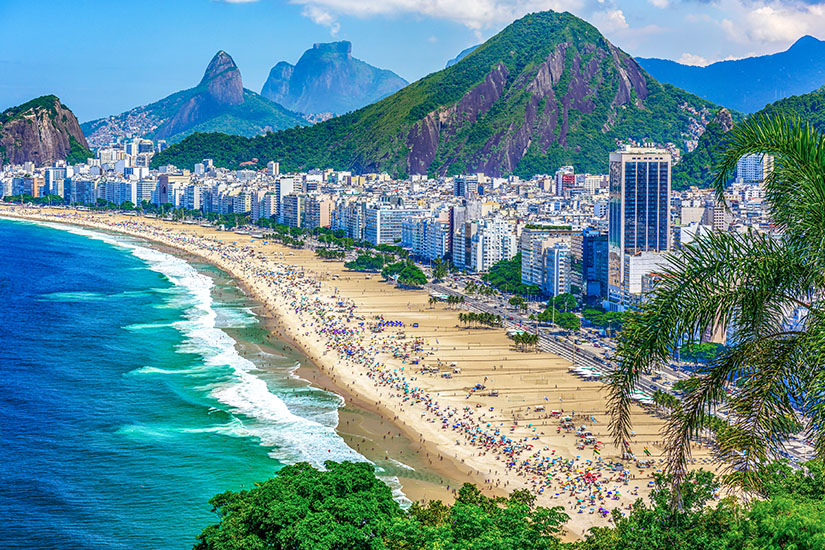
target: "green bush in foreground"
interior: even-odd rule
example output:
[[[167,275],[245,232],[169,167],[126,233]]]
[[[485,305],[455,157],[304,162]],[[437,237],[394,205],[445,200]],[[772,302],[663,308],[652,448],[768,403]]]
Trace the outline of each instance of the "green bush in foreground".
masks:
[[[641,498],[624,514],[613,511],[613,526],[593,528],[583,541],[563,543],[558,539],[567,517],[561,508],[536,507],[535,498],[526,491],[514,491],[508,498],[484,496],[476,487],[466,483],[457,494],[456,502],[451,507],[439,501],[413,505],[408,511],[401,510],[384,483],[375,478],[373,466],[365,463],[326,463],[327,471],[320,471],[305,463],[284,467],[277,476],[247,491],[219,493],[210,502],[220,521],[203,529],[194,550],[593,550],[825,550],[825,466],[817,460],[795,469],[779,461],[763,467],[764,489],[758,498],[746,503],[730,496],[715,501],[720,484],[713,474],[701,470],[689,472],[682,487],[682,508],[673,510],[670,477],[659,475],[647,505]]]
[[[207,526],[199,536],[195,550],[257,550],[262,549],[327,550],[337,549],[376,550],[385,548],[383,540],[392,518],[401,515],[401,509],[393,499],[390,489],[374,476],[372,465],[365,463],[340,463],[326,462],[327,471],[320,471],[305,463],[284,467],[276,476],[248,491],[222,493],[212,498],[210,503],[221,519],[219,524]]]

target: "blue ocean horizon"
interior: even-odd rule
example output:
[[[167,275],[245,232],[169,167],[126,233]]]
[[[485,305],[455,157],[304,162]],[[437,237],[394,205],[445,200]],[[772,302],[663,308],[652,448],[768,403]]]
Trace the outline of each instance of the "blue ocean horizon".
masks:
[[[0,344],[4,353],[0,374],[0,440],[4,453],[0,504],[6,516],[0,538],[2,548],[77,549],[190,549],[202,528],[216,520],[207,500],[225,490],[238,490],[272,476],[285,463],[304,461],[320,465],[325,460],[364,460],[335,433],[341,397],[312,387],[291,375],[299,358],[261,341],[264,332],[248,301],[222,271],[150,248],[139,240],[79,229],[0,220]]]

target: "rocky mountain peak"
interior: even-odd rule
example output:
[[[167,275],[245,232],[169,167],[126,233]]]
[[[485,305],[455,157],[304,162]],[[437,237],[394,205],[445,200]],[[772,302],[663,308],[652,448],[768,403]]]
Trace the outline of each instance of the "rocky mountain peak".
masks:
[[[211,60],[199,85],[206,86],[210,97],[219,104],[226,105],[238,105],[243,103],[243,85],[240,71],[231,56],[221,49]]]
[[[336,41],[338,42],[324,43],[314,43],[311,51],[314,53],[327,53],[345,55],[343,56],[351,57],[352,45],[350,41]]]
[[[336,113],[340,114],[357,109],[383,98],[406,86],[407,82],[393,72],[374,67],[352,56],[352,44],[348,40],[328,43],[317,43],[303,53],[299,60],[294,66],[284,61],[277,63],[272,69],[261,93],[265,97],[295,111],[311,115]]]

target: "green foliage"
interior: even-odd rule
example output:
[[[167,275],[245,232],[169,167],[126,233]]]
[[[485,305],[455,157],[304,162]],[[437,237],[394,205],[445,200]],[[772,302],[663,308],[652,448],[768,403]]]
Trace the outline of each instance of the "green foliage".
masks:
[[[386,253],[394,255],[400,258],[405,259],[409,257],[409,251],[400,246],[383,243],[374,247],[377,251]]]
[[[696,363],[702,363],[707,364],[714,360],[724,348],[722,344],[708,343],[696,343],[688,342],[681,346],[680,351],[682,361],[690,361]]]
[[[0,113],[0,126],[7,123],[22,117],[27,113],[38,110],[45,110],[53,117],[57,117],[57,111],[56,106],[60,104],[59,98],[53,95],[46,95],[31,100],[21,105],[9,108]]]
[[[409,261],[405,266],[398,274],[397,280],[398,284],[408,287],[421,287],[427,283],[426,277],[420,268]]]
[[[432,264],[432,271],[433,281],[437,282],[442,280],[447,275],[450,266],[449,262],[445,262],[440,258],[436,258]]]
[[[689,377],[691,378],[681,379],[677,381],[673,384],[673,390],[679,392],[690,393],[696,390],[699,386],[701,381],[696,377]]]
[[[578,301],[574,295],[570,293],[563,293],[553,298],[553,305],[558,309],[567,312],[578,307]]]
[[[538,334],[533,334],[525,332],[516,332],[509,336],[513,341],[519,349],[523,350],[528,347],[533,348],[537,346],[539,339]]]
[[[516,490],[508,497],[486,497],[473,485],[463,484],[452,507],[440,501],[416,503],[405,513],[392,498],[390,490],[374,476],[374,467],[365,463],[326,463],[327,471],[319,471],[304,463],[285,467],[276,476],[248,491],[219,493],[210,502],[220,521],[203,529],[194,550],[326,550],[554,550],[712,550],[817,549],[825,547],[825,479],[822,461],[812,461],[796,469],[781,461],[764,465],[765,489],[762,499],[743,502],[730,497],[717,500],[721,482],[710,472],[692,469],[681,482],[681,508],[671,508],[674,497],[672,476],[658,473],[647,504],[639,498],[630,511],[613,510],[614,527],[594,527],[581,542],[563,543],[558,539],[563,525],[568,519],[562,508],[535,507],[535,496],[524,490]]]
[[[205,85],[199,85],[195,87],[177,92],[158,101],[115,116],[122,124],[127,116],[141,114],[162,122],[154,132],[144,137],[151,139],[165,139],[171,143],[176,143],[191,135],[209,133],[209,140],[215,147],[215,151],[226,154],[228,152],[221,148],[223,137],[257,136],[267,130],[277,130],[309,125],[300,115],[247,89],[243,89],[243,102],[237,105],[217,105],[204,100]],[[199,101],[201,108],[198,115],[201,122],[170,136],[157,134],[165,128],[165,123],[173,118],[188,102]],[[85,135],[89,135],[109,119],[108,118],[83,123],[81,128]],[[190,167],[204,158],[217,158],[226,158],[221,155],[206,154],[191,162],[178,165]],[[234,167],[246,158],[235,162]]]
[[[514,491],[509,498],[483,496],[477,488],[466,483],[459,491],[455,504],[446,506],[437,500],[424,505],[415,504],[407,515],[396,518],[386,538],[387,549],[396,550],[545,550],[560,548],[557,536],[568,517],[560,507],[554,508],[533,507],[534,498],[528,491]]]
[[[716,121],[712,121],[706,127],[704,132],[698,141],[697,147],[692,151],[684,155],[681,161],[672,167],[672,188],[677,191],[684,190],[696,185],[701,188],[706,188],[710,186],[715,175],[714,167],[717,153],[724,142],[725,131],[722,125]]]
[[[70,165],[77,164],[85,164],[89,158],[94,158],[94,153],[89,149],[83,146],[75,137],[70,135],[69,137],[70,145],[70,150],[65,161]]]
[[[386,265],[381,271],[381,276],[386,280],[392,279],[402,272],[405,268],[407,264],[403,261],[399,261],[394,263]]]
[[[559,311],[551,305],[537,315],[536,318],[539,322],[545,322],[552,323],[563,329],[567,330],[578,331],[581,327],[581,322],[578,316],[573,313]]]
[[[3,196],[3,201],[7,203],[14,203],[19,204],[23,203],[41,205],[53,205],[62,204],[65,202],[63,198],[58,195],[47,195],[35,198],[27,194]]]
[[[326,462],[327,471],[319,471],[305,463],[285,467],[279,471],[277,476],[247,491],[221,493],[209,501],[219,518],[219,523],[206,527],[198,537],[194,550],[332,550],[336,549],[379,550],[384,548],[383,539],[391,519],[401,515],[401,511],[387,486],[375,477],[373,465],[365,463],[342,463]]]
[[[355,260],[343,263],[345,268],[355,271],[364,271],[377,272],[382,270],[386,262],[386,256],[380,254],[374,255],[370,253],[363,253],[358,255]]]
[[[490,328],[498,328],[503,326],[503,321],[501,316],[486,312],[482,313],[469,312],[467,313],[459,313],[459,321],[463,324],[489,327]]]
[[[543,294],[537,285],[528,285],[521,283],[521,270],[522,258],[521,253],[517,253],[511,260],[501,260],[492,266],[487,274],[482,275],[482,279],[489,284],[500,291],[526,297],[533,297],[540,296]]]
[[[649,507],[638,499],[630,514],[624,517],[614,511],[615,528],[594,528],[585,541],[576,546],[582,550],[718,550],[729,548],[725,540],[725,531],[735,519],[733,512],[726,501],[715,508],[705,509],[718,487],[718,482],[710,472],[695,470],[687,474],[683,499],[683,508],[676,510],[669,508],[672,495],[669,487],[671,483],[669,476],[657,475],[655,488],[651,494]]]
[[[316,256],[323,259],[327,259],[336,260],[345,258],[346,253],[344,250],[336,249],[319,248],[315,250]]]
[[[463,295],[459,296],[455,295],[447,295],[446,302],[452,310],[455,306],[465,303],[465,298]]]
[[[582,312],[582,317],[593,325],[611,330],[620,330],[626,317],[624,313],[616,312],[605,312],[605,311],[593,308],[585,308]]]

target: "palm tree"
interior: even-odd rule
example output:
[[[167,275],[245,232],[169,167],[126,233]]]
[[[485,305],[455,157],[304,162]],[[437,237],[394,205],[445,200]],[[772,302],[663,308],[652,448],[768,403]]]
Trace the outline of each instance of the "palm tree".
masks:
[[[437,282],[442,280],[447,275],[448,271],[448,265],[439,257],[434,260],[432,264],[432,273],[433,281]]]
[[[728,471],[727,481],[752,491],[760,489],[759,467],[783,452],[789,436],[803,428],[820,458],[825,457],[825,269],[825,137],[803,121],[781,117],[754,117],[732,128],[720,150],[714,187],[718,203],[725,204],[724,192],[742,155],[754,154],[773,155],[775,166],[765,183],[766,199],[777,235],[714,233],[698,238],[678,255],[672,255],[652,296],[639,310],[629,313],[618,339],[618,365],[610,376],[611,430],[616,447],[624,449],[631,436],[630,398],[642,375],[670,362],[681,345],[697,343],[708,330],[726,329],[729,344],[713,359],[698,369],[695,388],[684,397],[680,411],[671,415],[663,431],[667,470],[674,475],[675,505],[680,505],[680,489],[690,457],[690,441],[717,422],[714,411],[723,406],[731,428],[717,432],[718,455]],[[801,320],[791,324],[789,313],[796,311]]]

